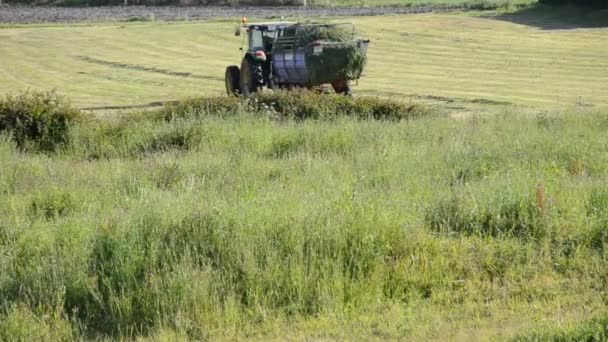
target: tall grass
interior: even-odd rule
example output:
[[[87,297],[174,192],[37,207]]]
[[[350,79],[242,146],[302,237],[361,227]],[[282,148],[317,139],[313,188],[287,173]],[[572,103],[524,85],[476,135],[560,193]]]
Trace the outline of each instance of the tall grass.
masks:
[[[509,114],[484,118],[452,119],[432,114],[404,120],[371,119],[377,116],[321,115],[310,121],[291,116],[279,117],[265,110],[204,113],[188,104],[186,113],[174,106],[151,113],[134,113],[114,122],[87,120],[69,127],[70,144],[54,152],[21,152],[11,137],[0,138],[0,339],[177,338],[200,340],[211,338],[281,338],[290,330],[296,338],[447,338],[458,327],[492,326],[504,336],[531,327],[532,318],[555,319],[557,310],[585,305],[591,313],[605,309],[606,242],[602,230],[606,214],[603,191],[608,160],[604,152],[606,113],[576,112],[539,118]],[[500,325],[503,318],[513,322],[511,329]],[[569,167],[577,159],[583,169]]]

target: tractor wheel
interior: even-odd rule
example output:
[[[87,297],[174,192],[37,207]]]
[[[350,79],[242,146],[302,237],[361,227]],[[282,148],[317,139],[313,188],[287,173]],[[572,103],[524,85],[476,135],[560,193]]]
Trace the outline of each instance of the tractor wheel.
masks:
[[[332,86],[337,94],[342,94],[347,96],[351,96],[352,95],[352,91],[351,86],[349,81],[342,80],[344,81],[337,81],[332,83]]]
[[[228,96],[237,96],[241,93],[240,82],[240,71],[237,65],[231,65],[226,68],[225,77],[225,81],[226,91]]]
[[[261,89],[263,82],[262,69],[261,65],[255,63],[247,59],[243,59],[241,66],[240,75],[240,86],[243,96],[247,97]]]

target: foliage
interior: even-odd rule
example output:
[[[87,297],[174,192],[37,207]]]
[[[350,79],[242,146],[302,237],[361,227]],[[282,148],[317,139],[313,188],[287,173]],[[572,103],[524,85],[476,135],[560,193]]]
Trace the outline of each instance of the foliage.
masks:
[[[44,151],[52,151],[67,144],[70,140],[69,131],[69,126],[80,118],[81,114],[78,110],[72,107],[67,99],[53,92],[43,92],[28,91],[15,95],[8,95],[0,101],[0,132],[5,132],[11,135],[19,147],[23,149],[32,149]]]
[[[153,114],[154,117],[169,120],[177,118],[200,117],[211,115],[216,116],[234,116],[245,111],[267,115],[277,118],[315,119],[338,118],[344,116],[364,119],[371,118],[382,120],[408,120],[437,114],[432,108],[413,102],[407,102],[384,99],[376,97],[348,97],[335,94],[324,94],[308,91],[280,91],[276,92],[264,92],[247,99],[239,99],[235,97],[209,97],[189,99],[181,102],[168,104],[162,109]]]

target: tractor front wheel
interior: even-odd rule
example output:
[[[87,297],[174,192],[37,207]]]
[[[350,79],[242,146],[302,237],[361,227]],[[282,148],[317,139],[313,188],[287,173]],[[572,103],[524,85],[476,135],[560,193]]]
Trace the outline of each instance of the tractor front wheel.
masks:
[[[237,96],[241,93],[240,80],[240,71],[237,65],[231,65],[226,68],[225,77],[225,81],[226,91],[228,96]]]

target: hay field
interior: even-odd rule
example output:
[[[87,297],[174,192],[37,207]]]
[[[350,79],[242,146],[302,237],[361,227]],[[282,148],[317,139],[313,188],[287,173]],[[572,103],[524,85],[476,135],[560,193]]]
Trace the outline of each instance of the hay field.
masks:
[[[430,14],[352,18],[363,34],[372,39],[369,63],[366,74],[356,89],[358,94],[417,98],[441,103],[458,110],[485,108],[489,105],[510,105],[549,108],[579,105],[602,107],[608,104],[608,94],[605,90],[608,83],[608,27],[590,28],[563,25],[550,18],[531,19],[524,14],[475,13]],[[55,89],[70,96],[80,108],[95,108],[136,106],[200,95],[218,95],[223,93],[223,71],[228,64],[239,64],[241,39],[232,35],[233,24],[229,22],[134,22],[89,25],[85,24],[11,27],[0,29],[0,94],[23,89]]]

